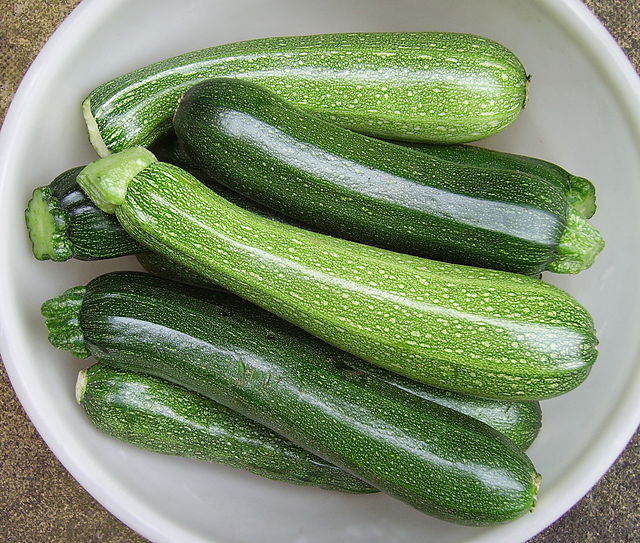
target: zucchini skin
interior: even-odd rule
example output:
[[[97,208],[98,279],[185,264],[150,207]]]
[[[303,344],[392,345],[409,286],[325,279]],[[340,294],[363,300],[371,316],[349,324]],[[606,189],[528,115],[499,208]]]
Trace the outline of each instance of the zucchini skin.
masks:
[[[569,210],[564,188],[541,177],[520,171],[489,168],[446,160],[349,131],[295,108],[264,87],[236,79],[214,79],[197,84],[185,93],[175,114],[174,125],[179,143],[200,169],[235,191],[325,233],[401,252],[445,261],[534,275],[553,267],[559,255],[559,247],[568,236],[567,221]]]
[[[129,443],[155,452],[192,458],[233,466],[270,479],[352,493],[371,493],[377,490],[353,476],[298,447],[274,432],[229,409],[185,388],[155,377],[122,370],[98,363],[80,372],[77,393],[79,402],[94,425],[105,433]]]
[[[88,284],[76,321],[81,328],[85,346],[101,363],[166,379],[210,398],[266,426],[322,458],[345,469],[375,487],[401,499],[424,512],[455,522],[478,525],[504,522],[522,515],[533,507],[539,479],[529,459],[514,444],[489,426],[455,411],[418,398],[342,364],[336,350],[317,339],[314,350],[308,347],[312,339],[302,332],[296,337],[289,326],[269,313],[250,306],[229,293],[194,289],[191,295],[184,285],[176,285],[144,274],[112,273],[96,278]],[[43,314],[56,314],[56,307],[65,307],[56,300],[44,303]]]
[[[475,141],[496,133],[514,121],[526,103],[528,80],[523,66],[513,53],[494,41],[474,35],[437,32],[354,33],[275,37],[221,45],[167,59],[106,82],[92,91],[82,104],[91,140],[100,157],[136,145],[147,146],[171,128],[171,118],[181,94],[198,81],[216,77],[238,77],[266,85],[284,99],[348,128],[370,134],[394,139],[448,143]]]
[[[113,215],[109,216],[95,207],[90,199],[84,193],[77,183],[77,175],[83,168],[79,167],[68,171],[55,179],[49,186],[51,193],[58,201],[60,206],[68,215],[68,226],[67,235],[73,249],[74,258],[84,260],[95,260],[115,257],[128,254],[133,254],[146,250],[144,246],[132,239],[121,227]]]
[[[449,162],[485,168],[504,170],[514,174],[521,173],[540,177],[557,186],[564,192],[568,203],[582,217],[589,220],[596,212],[596,195],[594,185],[587,179],[572,174],[563,168],[553,163],[533,157],[497,151],[473,145],[443,145],[389,140],[389,142],[407,147]],[[203,182],[209,178],[208,174],[198,169],[197,165],[179,143],[173,130],[159,139],[150,149],[160,161],[171,163],[188,171]]]
[[[77,176],[85,166],[80,166],[65,171],[55,178],[48,186],[40,187],[35,190],[26,212],[27,225],[33,246],[34,256],[40,260],[66,261],[70,258],[85,260],[94,260],[111,258],[140,252],[147,250],[127,234],[113,215],[108,214],[97,208],[81,189],[77,182]],[[56,223],[53,229],[43,232],[43,224],[46,220]],[[37,210],[39,202],[46,202],[49,209],[43,209],[42,204]]]
[[[156,157],[160,161],[169,163],[177,166],[191,173],[203,182],[207,183],[210,179],[206,172],[199,170],[197,165],[194,161],[183,148],[178,141],[174,131],[171,130],[159,138],[149,149]]]
[[[519,448],[526,450],[533,442],[539,433],[542,422],[542,414],[539,402],[531,401],[521,401],[509,402],[475,397],[435,388],[412,380],[370,364],[343,351],[336,351],[338,358],[355,370],[381,380],[423,399],[434,402],[472,417],[496,429],[516,444]],[[159,277],[192,285],[210,288],[219,288],[205,278],[185,267],[179,265],[156,253],[148,252],[137,255],[137,259],[147,272]],[[316,344],[314,340],[309,348]]]
[[[473,145],[436,145],[432,144],[395,141],[392,142],[427,154],[447,161],[474,166],[527,174],[537,176],[559,186],[564,191],[568,202],[580,216],[587,219],[592,217],[596,210],[596,201],[595,188],[589,180],[572,174],[556,164],[537,158],[487,149]]]
[[[533,442],[537,436],[542,426],[542,412],[539,402],[533,401],[500,401],[465,395],[450,391],[431,387],[368,363],[355,357],[350,357],[344,362],[357,371],[371,376],[407,392],[419,398],[435,403],[462,413],[486,424],[503,434],[520,448],[525,451]]]
[[[221,290],[221,288],[216,283],[187,267],[177,263],[160,254],[153,252],[147,252],[136,255],[136,259],[145,271],[157,277],[186,284],[192,286]]]
[[[116,216],[130,235],[159,253],[336,346],[367,361],[432,386],[478,396],[508,400],[536,400],[561,395],[585,380],[597,355],[597,341],[591,316],[576,300],[554,286],[526,276],[423,259],[312,232],[258,216],[241,209],[215,194],[183,169],[157,161],[122,183],[128,186],[114,199]],[[111,190],[98,180],[86,176],[81,183],[97,203],[112,198]]]

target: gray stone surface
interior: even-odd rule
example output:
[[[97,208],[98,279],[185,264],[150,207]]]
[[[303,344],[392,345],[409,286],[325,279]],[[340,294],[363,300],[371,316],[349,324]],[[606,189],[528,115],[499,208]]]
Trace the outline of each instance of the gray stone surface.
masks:
[[[88,495],[63,468],[42,441],[20,407],[2,367],[0,384],[0,541],[11,543],[142,543],[146,541],[113,517]],[[590,493],[563,517],[529,543],[640,542],[640,438],[637,434],[613,467]],[[3,72],[0,84],[0,120],[4,119],[4,113],[25,71],[46,40],[68,12],[77,4],[77,0],[0,0],[0,63]],[[640,2],[636,0],[586,0],[587,5],[599,16],[633,61],[637,70],[640,66]]]

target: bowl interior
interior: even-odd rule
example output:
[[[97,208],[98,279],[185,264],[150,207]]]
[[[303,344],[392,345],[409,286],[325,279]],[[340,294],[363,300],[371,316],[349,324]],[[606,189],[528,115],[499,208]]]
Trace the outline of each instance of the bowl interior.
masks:
[[[154,541],[281,542],[467,542],[524,540],[542,529],[577,500],[613,460],[638,420],[638,409],[630,410],[629,388],[638,384],[638,280],[640,244],[635,203],[640,200],[637,111],[629,110],[629,94],[597,48],[593,19],[570,18],[576,2],[497,0],[470,2],[463,0],[329,0],[322,2],[295,0],[185,0],[181,2],[141,0],[135,2],[85,3],[50,44],[24,84],[4,133],[3,191],[0,235],[4,245],[3,302],[5,362],[19,397],[50,446],[81,483],[119,517]],[[495,148],[544,158],[592,180],[598,189],[598,211],[593,221],[602,231],[608,245],[593,268],[575,277],[544,277],[570,292],[593,313],[601,343],[600,358],[586,383],[568,395],[543,403],[544,428],[529,454],[544,478],[537,511],[505,527],[478,529],[459,527],[427,517],[383,495],[351,496],[268,481],[230,468],[148,453],[108,438],[93,429],[73,400],[76,373],[83,364],[49,346],[38,309],[43,300],[108,270],[136,268],[133,258],[94,263],[72,261],[62,264],[33,260],[23,222],[23,209],[33,187],[47,183],[63,169],[94,160],[80,113],[80,102],[95,85],[144,64],[180,53],[221,43],[266,36],[351,31],[442,30],[468,32],[489,36],[516,52],[532,76],[530,104],[511,128],[481,144]]]

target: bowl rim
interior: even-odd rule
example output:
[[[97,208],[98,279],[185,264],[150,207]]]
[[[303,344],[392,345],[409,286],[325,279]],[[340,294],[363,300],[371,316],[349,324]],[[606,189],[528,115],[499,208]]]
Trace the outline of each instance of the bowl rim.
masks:
[[[89,454],[74,446],[66,432],[62,434],[48,421],[46,406],[40,405],[29,389],[28,377],[18,362],[21,358],[20,348],[12,340],[18,332],[16,323],[10,317],[19,303],[9,291],[10,279],[7,266],[0,267],[0,350],[7,373],[15,392],[30,420],[53,453],[75,479],[103,506],[124,523],[149,540],[159,543],[178,541],[193,543],[205,543],[205,539],[158,514],[141,500],[128,497],[125,487],[116,482]],[[545,497],[544,502],[539,504],[535,521],[519,526],[519,537],[525,541],[543,530],[564,514],[592,488],[621,454],[640,424],[640,368],[627,385],[615,408],[607,426],[587,447],[588,451]],[[613,90],[618,94],[621,106],[626,112],[629,126],[633,128],[636,139],[640,146],[640,77],[618,44],[598,19],[581,0],[534,0],[575,38],[598,67]],[[19,121],[29,106],[29,101],[41,78],[54,71],[59,63],[54,60],[63,55],[84,34],[92,32],[104,19],[124,4],[126,0],[114,0],[105,3],[94,0],[83,0],[58,27],[36,57],[20,84],[7,112],[0,134],[0,203],[5,202],[6,180],[10,173],[13,135],[19,128]],[[475,542],[494,542],[497,531],[490,531]],[[496,529],[502,533],[506,527]]]

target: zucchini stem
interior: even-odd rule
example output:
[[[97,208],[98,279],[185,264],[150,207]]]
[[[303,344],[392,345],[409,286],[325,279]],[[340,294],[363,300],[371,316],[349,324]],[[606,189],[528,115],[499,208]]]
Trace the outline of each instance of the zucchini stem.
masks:
[[[569,206],[566,227],[559,243],[556,259],[548,265],[547,270],[558,273],[576,274],[592,265],[595,259],[604,247],[604,241],[599,231],[582,216],[575,211],[572,206]]]
[[[173,261],[161,254],[148,251],[135,255],[138,261],[147,272],[158,277],[173,281],[177,281],[194,286],[217,290],[221,290],[221,287],[211,280],[187,267],[179,262]]]
[[[530,91],[530,84],[532,76],[532,74],[527,74],[526,77],[525,86],[525,90],[522,105],[522,110],[524,110],[527,106],[529,101]]]
[[[49,333],[48,339],[56,348],[69,351],[78,358],[87,358],[90,354],[85,343],[82,329],[80,325],[80,313],[86,290],[85,286],[78,286],[69,289],[60,295],[43,303],[41,307],[41,313],[45,319],[45,323]]]
[[[87,369],[82,369],[78,374],[75,389],[75,395],[77,403],[81,404],[85,394],[88,380]]]
[[[92,112],[91,107],[91,100],[89,96],[84,101],[82,105],[82,112],[88,131],[89,140],[92,145],[100,157],[108,156],[111,153],[104,141],[95,117]]]
[[[570,186],[566,194],[568,202],[581,217],[588,219],[592,217],[596,210],[596,204],[595,187],[588,179],[569,174],[569,182]]]
[[[35,189],[25,211],[25,219],[35,258],[41,260],[65,261],[73,257],[74,251],[72,244],[68,237],[69,216],[67,212],[61,208],[57,199],[48,186],[43,186]]]
[[[87,165],[78,175],[77,182],[90,199],[103,211],[107,213],[114,213],[116,206],[120,205],[124,200],[127,188],[131,180],[141,171],[151,164],[157,161],[155,155],[143,147],[132,147],[123,151],[103,157]]]
[[[535,477],[534,481],[533,500],[530,512],[533,512],[536,506],[540,487],[542,480],[542,475],[538,473]]]

